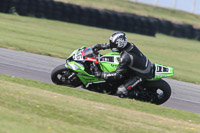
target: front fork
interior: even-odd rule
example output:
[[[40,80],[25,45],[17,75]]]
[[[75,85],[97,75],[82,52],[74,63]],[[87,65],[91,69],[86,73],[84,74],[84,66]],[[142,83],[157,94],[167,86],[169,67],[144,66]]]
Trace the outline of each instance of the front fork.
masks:
[[[67,85],[71,85],[75,87],[79,86],[81,82],[80,81],[80,80],[77,76],[75,72],[71,71],[68,71],[62,75],[61,80],[61,81]]]

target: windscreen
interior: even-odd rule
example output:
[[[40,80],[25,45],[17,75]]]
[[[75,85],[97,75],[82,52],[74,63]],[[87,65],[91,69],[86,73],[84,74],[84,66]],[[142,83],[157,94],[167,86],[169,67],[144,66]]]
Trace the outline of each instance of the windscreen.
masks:
[[[87,57],[94,57],[93,48],[94,47],[89,47],[87,48],[86,48],[84,52],[85,52],[84,56]]]

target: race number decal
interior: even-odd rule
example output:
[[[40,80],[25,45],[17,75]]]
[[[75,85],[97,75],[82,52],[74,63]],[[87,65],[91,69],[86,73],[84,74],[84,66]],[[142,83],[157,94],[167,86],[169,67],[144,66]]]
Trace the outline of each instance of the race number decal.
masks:
[[[82,51],[85,49],[78,51],[73,57],[74,60],[76,61],[80,61],[84,60],[82,55]]]
[[[161,66],[157,66],[156,71],[157,72],[165,72],[165,73],[169,72],[169,68]]]

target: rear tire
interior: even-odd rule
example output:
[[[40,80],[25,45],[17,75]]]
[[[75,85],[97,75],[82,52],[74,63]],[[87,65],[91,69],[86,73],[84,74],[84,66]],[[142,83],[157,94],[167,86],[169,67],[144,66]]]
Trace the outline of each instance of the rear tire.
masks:
[[[160,80],[156,81],[146,82],[144,86],[150,93],[154,94],[154,98],[150,102],[158,105],[162,104],[168,100],[170,98],[171,94],[171,88],[167,82],[163,80]]]

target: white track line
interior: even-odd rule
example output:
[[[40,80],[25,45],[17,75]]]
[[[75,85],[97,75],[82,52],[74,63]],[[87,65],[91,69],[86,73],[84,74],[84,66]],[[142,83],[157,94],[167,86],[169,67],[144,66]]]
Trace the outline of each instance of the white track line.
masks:
[[[173,97],[171,97],[171,98],[184,101],[193,103],[200,104],[200,102],[198,101],[194,101],[185,99]]]

